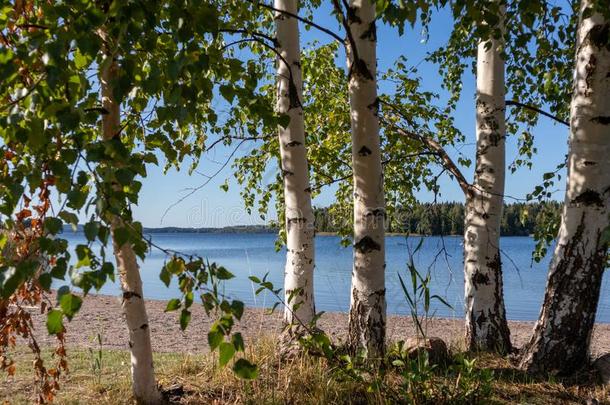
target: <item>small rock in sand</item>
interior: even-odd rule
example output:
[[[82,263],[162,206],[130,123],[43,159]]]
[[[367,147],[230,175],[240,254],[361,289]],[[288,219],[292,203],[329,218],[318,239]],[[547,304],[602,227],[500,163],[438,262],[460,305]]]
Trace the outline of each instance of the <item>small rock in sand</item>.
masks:
[[[448,362],[449,358],[449,354],[446,343],[441,338],[435,337],[430,337],[423,339],[415,337],[410,337],[405,342],[405,348],[410,358],[415,358],[423,352],[427,352],[429,361],[432,364],[443,364]]]

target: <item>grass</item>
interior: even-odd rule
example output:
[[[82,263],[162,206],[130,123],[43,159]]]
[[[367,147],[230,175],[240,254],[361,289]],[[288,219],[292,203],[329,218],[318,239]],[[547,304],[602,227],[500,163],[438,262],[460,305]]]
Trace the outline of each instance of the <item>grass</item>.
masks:
[[[246,350],[246,356],[260,366],[260,376],[255,382],[236,379],[229,368],[219,370],[216,366],[217,360],[213,354],[156,353],[155,358],[156,375],[164,389],[168,389],[174,402],[186,404],[317,404],[330,403],[334,404],[395,403],[405,399],[401,396],[404,380],[397,371],[389,371],[382,377],[382,389],[372,391],[366,381],[375,380],[376,375],[363,375],[364,382],[346,378],[321,358],[301,357],[289,362],[280,362],[272,340],[267,337]],[[486,369],[492,372],[491,397],[481,402],[495,404],[580,404],[589,403],[610,404],[610,390],[595,383],[595,375],[582,375],[571,381],[536,380],[515,369],[507,359],[489,355],[480,355],[475,363],[478,370]],[[129,355],[126,351],[103,350],[102,367],[93,366],[96,350],[74,349],[69,351],[70,374],[63,379],[56,404],[132,404],[129,371]],[[16,374],[12,377],[3,376],[0,382],[0,402],[7,401],[14,404],[30,403],[33,397],[33,376],[30,368],[32,357],[25,347],[19,347],[13,354],[17,364]],[[457,379],[438,369],[433,383],[448,387],[458,384]],[[50,352],[45,352],[46,359],[50,359]]]

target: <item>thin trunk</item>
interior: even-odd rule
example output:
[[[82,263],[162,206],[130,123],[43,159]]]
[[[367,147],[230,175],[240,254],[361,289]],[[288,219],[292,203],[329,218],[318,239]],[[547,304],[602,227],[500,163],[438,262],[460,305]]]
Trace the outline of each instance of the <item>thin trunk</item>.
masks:
[[[130,243],[118,244],[114,236],[115,230],[124,226],[122,219],[116,216],[111,219],[111,229],[113,237],[113,246],[122,292],[122,308],[129,331],[129,344],[131,356],[131,369],[133,384],[133,393],[138,402],[146,404],[156,404],[162,402],[161,394],[157,387],[153,364],[151,340],[147,314],[143,297],[142,283],[136,256]],[[102,106],[107,112],[102,117],[103,140],[110,140],[120,132],[120,107],[114,98],[111,84],[117,74],[117,66],[114,62],[104,64],[101,74]]]
[[[496,39],[479,42],[477,58],[476,127],[477,141],[475,175],[474,182],[466,196],[466,206],[464,240],[465,310],[466,346],[471,350],[495,351],[505,353],[511,349],[510,336],[505,314],[501,261],[499,244],[505,182],[505,100],[504,63],[501,53],[501,41]]]
[[[571,374],[588,363],[589,345],[597,308],[608,245],[602,234],[609,225],[610,185],[610,99],[610,21],[600,13],[585,13],[585,9],[594,5],[594,1],[583,1],[578,29],[574,86],[571,107],[567,186],[560,228],[554,255],[550,266],[543,305],[531,339],[524,349],[520,366],[528,371],[564,375]],[[604,8],[608,10],[608,1],[604,1]]]
[[[291,118],[287,128],[279,127],[279,142],[281,157],[281,166],[284,182],[285,220],[287,243],[287,252],[284,284],[287,306],[284,313],[284,322],[294,327],[288,329],[293,332],[301,323],[308,324],[313,319],[315,312],[313,284],[314,258],[314,217],[312,209],[302,104],[302,82],[298,22],[295,18],[279,12],[275,15],[276,25],[276,37],[281,58],[278,58],[277,78],[278,94],[277,108],[279,113],[286,114]],[[274,8],[297,14],[297,0],[275,0]]]
[[[375,4],[369,0],[351,0],[347,15],[347,20],[356,50],[352,48],[352,42],[348,47],[349,91],[351,116],[354,208],[354,264],[352,276],[352,289],[349,321],[348,344],[353,351],[365,351],[368,357],[380,357],[384,352],[386,320],[385,281],[385,246],[384,235],[385,207],[380,145],[379,121],[378,114],[379,104],[376,85],[376,39]]]

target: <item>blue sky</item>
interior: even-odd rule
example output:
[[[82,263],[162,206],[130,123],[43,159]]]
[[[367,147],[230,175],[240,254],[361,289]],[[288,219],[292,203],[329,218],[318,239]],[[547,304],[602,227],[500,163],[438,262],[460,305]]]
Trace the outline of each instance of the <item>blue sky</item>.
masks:
[[[250,217],[245,211],[239,193],[239,187],[233,179],[230,165],[203,188],[166,212],[169,207],[183,196],[188,188],[197,187],[207,180],[205,176],[216,172],[230,153],[229,149],[217,148],[211,153],[203,157],[196,173],[189,176],[187,164],[179,173],[174,168],[164,175],[162,168],[149,166],[148,177],[144,179],[139,206],[134,208],[134,217],[148,227],[170,226],[189,227],[217,227],[240,224],[259,224],[263,222],[256,213]],[[434,15],[426,42],[422,40],[421,28],[407,29],[402,38],[396,29],[378,23],[378,61],[380,72],[389,68],[400,55],[405,55],[411,65],[417,64],[431,51],[443,45],[449,37],[452,22],[448,12],[442,12]],[[533,159],[533,169],[520,168],[515,174],[507,173],[506,195],[522,198],[541,182],[543,173],[554,170],[567,153],[568,129],[542,117],[538,126],[534,129],[535,141],[538,153]],[[474,103],[475,79],[468,71],[463,79],[463,93],[455,114],[455,124],[466,136],[466,145],[460,150],[464,155],[474,157],[475,108]],[[423,89],[434,91],[446,96],[442,88],[437,66],[423,63],[418,67]],[[455,182],[446,177],[441,180],[441,199],[448,201],[463,201],[463,194]],[[314,18],[317,23],[343,35],[334,17],[330,15],[330,9],[327,3],[315,13]],[[314,29],[306,30],[301,24],[301,39],[302,45],[315,40],[324,43],[329,41],[328,36]],[[333,189],[327,189],[313,202],[317,206],[325,206],[333,202]],[[507,139],[507,162],[511,162],[518,154],[515,137]],[[428,192],[419,192],[418,197],[424,201],[429,201],[434,197]],[[562,199],[565,185],[561,183],[555,195],[557,199]],[[380,92],[388,92],[392,90],[387,83],[380,83]],[[225,193],[220,187],[229,177],[229,190]],[[472,179],[472,169],[463,168],[468,180]],[[344,57],[340,56],[339,64],[344,67]],[[245,146],[241,152],[246,152],[251,146]],[[506,202],[514,201],[507,197]],[[456,151],[448,151],[454,155]]]

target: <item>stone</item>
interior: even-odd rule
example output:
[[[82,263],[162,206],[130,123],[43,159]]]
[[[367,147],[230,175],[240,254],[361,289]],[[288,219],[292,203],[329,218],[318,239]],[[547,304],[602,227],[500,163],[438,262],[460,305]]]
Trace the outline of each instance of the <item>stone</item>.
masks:
[[[406,340],[404,347],[410,359],[418,358],[416,357],[424,352],[428,352],[428,357],[430,364],[446,364],[449,360],[449,352],[446,343],[441,338],[435,337],[429,337],[424,339],[420,338],[412,337]]]

